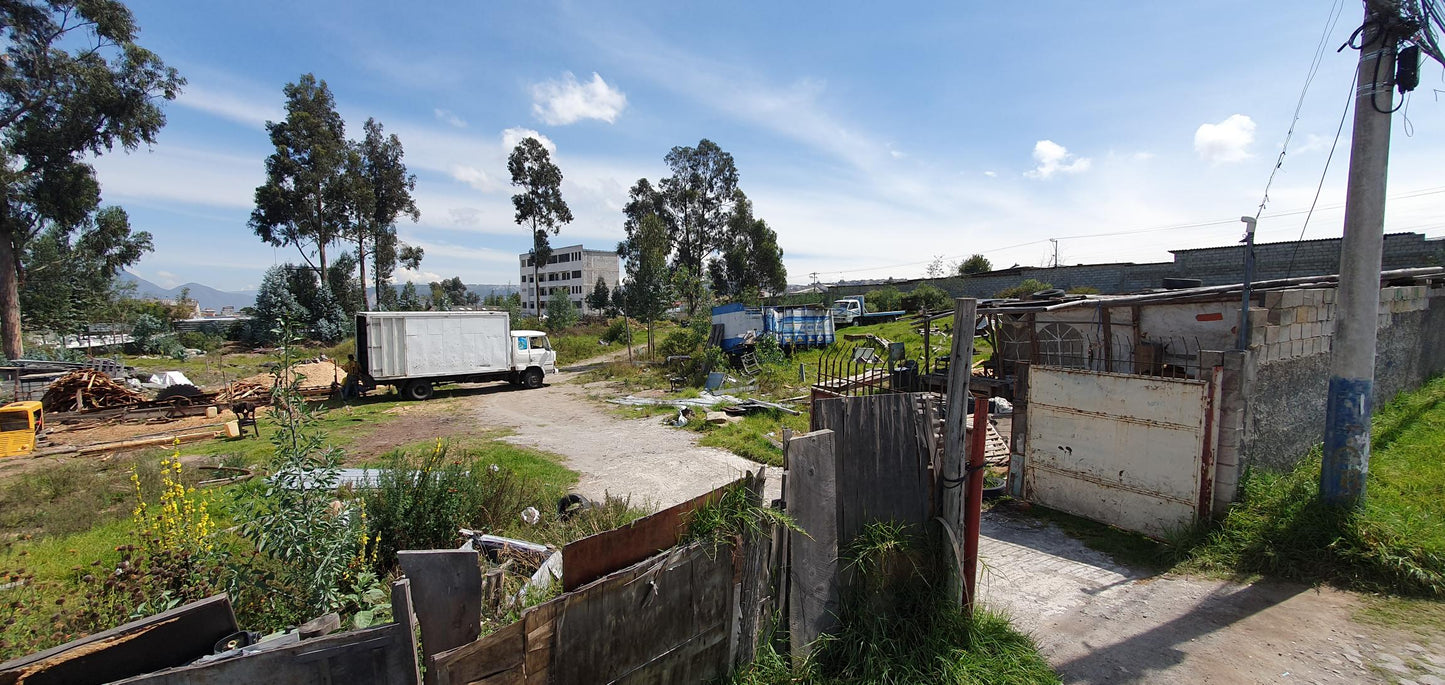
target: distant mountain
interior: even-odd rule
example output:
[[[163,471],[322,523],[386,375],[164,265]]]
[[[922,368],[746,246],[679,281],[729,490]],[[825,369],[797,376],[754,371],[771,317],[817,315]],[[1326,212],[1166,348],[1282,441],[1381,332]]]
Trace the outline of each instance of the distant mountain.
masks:
[[[130,282],[136,284],[136,296],[170,300],[177,299],[183,288],[190,288],[189,296],[198,302],[201,308],[211,308],[219,310],[226,306],[231,306],[237,309],[253,306],[255,299],[255,291],[234,292],[218,290],[205,285],[192,282],[167,289],[128,272],[122,272],[120,277],[123,282]],[[514,284],[467,284],[470,291],[484,297],[492,293],[507,294],[518,292],[518,286]],[[418,293],[424,297],[429,297],[430,291],[426,283],[418,284]],[[393,288],[399,293],[403,286],[399,284],[393,284]],[[374,299],[375,293],[373,288],[368,288],[368,294]]]
[[[165,288],[123,270],[119,277],[124,282],[130,282],[136,284],[136,296],[172,300],[179,298],[183,289],[189,288],[189,297],[197,301],[200,307],[220,310],[224,307],[231,306],[237,309],[252,306],[255,300],[255,292],[232,292],[218,290],[202,284],[191,282],[172,288]]]

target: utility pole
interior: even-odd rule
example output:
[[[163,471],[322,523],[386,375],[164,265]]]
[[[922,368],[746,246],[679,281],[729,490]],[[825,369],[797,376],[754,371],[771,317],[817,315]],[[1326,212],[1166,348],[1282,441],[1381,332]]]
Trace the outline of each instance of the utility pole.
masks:
[[[1377,320],[1393,92],[1393,79],[1399,20],[1393,3],[1373,0],[1367,4],[1357,72],[1357,84],[1339,280],[1326,411],[1323,463],[1320,485],[1320,499],[1327,504],[1350,507],[1363,503],[1370,451],[1373,383],[1377,333]]]
[[[1052,244],[1053,248],[1053,256],[1052,267],[1056,269],[1059,265],[1058,240],[1056,239],[1049,239]]]
[[[1250,339],[1250,327],[1249,314],[1251,306],[1253,273],[1255,260],[1254,249],[1254,241],[1256,225],[1255,217],[1243,216],[1240,220],[1246,224],[1246,233],[1243,241],[1246,246],[1244,258],[1244,275],[1242,301],[1238,334],[1237,348],[1242,351],[1249,349]]]

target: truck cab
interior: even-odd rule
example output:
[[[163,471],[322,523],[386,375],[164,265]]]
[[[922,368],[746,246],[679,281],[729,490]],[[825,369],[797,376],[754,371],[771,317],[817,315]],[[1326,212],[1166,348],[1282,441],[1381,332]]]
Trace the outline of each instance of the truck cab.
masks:
[[[545,332],[530,330],[511,330],[513,382],[531,388],[541,387],[544,375],[556,373],[556,355]]]
[[[0,457],[16,456],[33,453],[36,443],[36,436],[43,428],[43,413],[42,404],[37,401],[21,401],[7,404],[0,408]]]
[[[865,313],[863,297],[847,297],[835,301],[833,311],[833,318],[835,326],[842,326],[854,324],[861,315]]]

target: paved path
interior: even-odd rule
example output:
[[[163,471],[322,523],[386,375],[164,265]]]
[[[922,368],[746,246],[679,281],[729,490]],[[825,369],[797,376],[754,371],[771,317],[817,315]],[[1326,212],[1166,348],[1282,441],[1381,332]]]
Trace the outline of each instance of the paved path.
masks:
[[[1388,682],[1422,685],[1445,685],[1445,638],[1430,640],[1353,623],[1351,616],[1362,600],[1352,593],[1277,582],[1243,584],[1168,575],[1155,576],[1117,564],[1047,523],[1018,515],[990,512],[984,518],[980,548],[984,569],[980,594],[986,605],[1006,612],[1017,627],[1033,635],[1045,656],[1068,683],[1310,683],[1333,684]]]

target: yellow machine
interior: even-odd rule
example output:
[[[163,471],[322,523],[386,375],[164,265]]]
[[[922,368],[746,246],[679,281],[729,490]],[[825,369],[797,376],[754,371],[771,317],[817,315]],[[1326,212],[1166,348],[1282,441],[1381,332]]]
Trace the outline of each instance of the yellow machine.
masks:
[[[0,458],[28,454],[35,449],[37,433],[43,428],[43,413],[42,404],[37,401],[20,401],[0,406]]]

